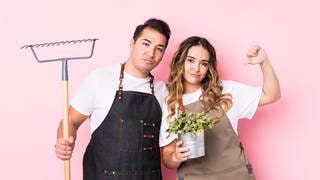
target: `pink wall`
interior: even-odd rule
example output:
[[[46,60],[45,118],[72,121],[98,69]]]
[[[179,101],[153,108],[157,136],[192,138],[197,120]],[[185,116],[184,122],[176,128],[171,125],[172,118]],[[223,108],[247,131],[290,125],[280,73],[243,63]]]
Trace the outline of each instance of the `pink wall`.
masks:
[[[1,144],[0,153],[0,179],[19,180],[23,179],[44,180],[52,180],[63,179],[63,163],[55,158],[54,148],[56,128],[62,113],[62,96],[60,71],[61,65],[57,63],[37,64],[29,51],[18,49],[25,44],[95,37],[99,38],[93,60],[69,62],[70,94],[71,97],[86,74],[96,67],[122,61],[127,57],[130,38],[136,25],[151,17],[162,18],[170,24],[173,32],[171,41],[162,64],[155,71],[157,78],[165,80],[168,72],[167,67],[171,55],[181,40],[191,35],[203,35],[212,41],[218,52],[220,70],[224,79],[232,79],[256,85],[261,85],[261,76],[259,67],[242,65],[246,50],[251,43],[259,43],[267,50],[280,80],[282,88],[282,98],[278,103],[260,108],[252,121],[241,121],[240,126],[240,134],[256,173],[257,180],[313,180],[320,179],[318,171],[320,158],[319,132],[317,129],[320,125],[317,104],[320,100],[320,83],[314,79],[319,75],[319,44],[320,40],[319,3],[315,0],[305,0],[303,4],[293,0],[265,0],[255,1],[251,0],[233,1],[228,0],[184,1],[179,2],[166,0],[158,1],[145,0],[141,1],[87,1],[81,0],[44,2],[40,0],[19,1],[15,0],[2,0],[0,4],[1,67],[0,76],[1,87],[0,104],[2,117],[0,129]],[[81,179],[82,175],[81,165],[83,152],[89,139],[88,122],[79,131],[77,144],[72,161],[72,179]],[[174,171],[165,171],[164,179],[171,180],[174,176]]]

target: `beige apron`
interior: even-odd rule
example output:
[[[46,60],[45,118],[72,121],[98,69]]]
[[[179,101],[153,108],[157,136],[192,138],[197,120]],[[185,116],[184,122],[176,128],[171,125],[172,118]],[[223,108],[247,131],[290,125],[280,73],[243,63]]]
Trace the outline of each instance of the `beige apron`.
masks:
[[[246,158],[244,152],[237,135],[234,131],[230,122],[227,116],[223,113],[219,123],[215,124],[213,128],[209,129],[205,132],[205,151],[206,155],[202,157],[188,160],[182,163],[178,169],[177,174],[177,180],[254,180],[255,178],[250,164]],[[201,102],[198,101],[185,106],[186,112],[191,112],[195,113],[202,112]],[[212,118],[220,116],[216,110],[212,110],[207,114]]]

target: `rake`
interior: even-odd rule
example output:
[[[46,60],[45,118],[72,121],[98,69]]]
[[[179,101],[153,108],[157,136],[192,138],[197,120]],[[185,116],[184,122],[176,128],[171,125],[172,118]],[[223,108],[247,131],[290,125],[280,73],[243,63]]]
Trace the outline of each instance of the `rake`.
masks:
[[[88,59],[92,57],[94,51],[95,43],[98,39],[94,38],[95,39],[88,39],[76,40],[64,41],[45,43],[37,44],[25,45],[20,48],[23,49],[31,49],[32,52],[37,62],[42,63],[58,61],[62,61],[62,75],[63,97],[63,138],[67,140],[69,137],[69,129],[68,122],[69,118],[68,109],[69,105],[68,84],[68,63],[66,63],[70,60],[73,60]],[[38,48],[54,46],[67,45],[79,44],[81,43],[91,43],[91,50],[89,55],[87,56],[71,57],[67,57],[48,59],[39,59],[39,58],[34,48]],[[69,180],[71,179],[70,168],[70,160],[65,160],[64,163],[64,174],[65,180]]]

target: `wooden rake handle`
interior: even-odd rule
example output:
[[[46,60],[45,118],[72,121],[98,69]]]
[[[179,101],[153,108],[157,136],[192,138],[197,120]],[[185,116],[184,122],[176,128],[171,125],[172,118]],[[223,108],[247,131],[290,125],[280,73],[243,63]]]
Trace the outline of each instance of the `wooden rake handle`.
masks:
[[[69,138],[69,124],[68,122],[69,118],[68,109],[69,105],[68,88],[68,80],[64,80],[62,81],[63,89],[63,138],[66,140],[70,139]],[[65,180],[71,180],[70,169],[70,160],[64,160],[64,170]]]
[[[22,49],[26,49],[30,48],[37,62],[42,63],[57,61],[61,61],[62,63],[62,72],[63,92],[63,138],[66,140],[70,139],[69,138],[69,123],[68,125],[69,117],[68,110],[69,106],[68,97],[68,77],[67,62],[68,60],[87,59],[91,58],[93,54],[96,40],[98,40],[99,39],[95,38],[91,39],[74,40],[68,41],[63,41],[47,43],[35,44],[25,45],[20,48]],[[43,47],[55,46],[73,44],[81,43],[85,43],[87,42],[91,42],[92,44],[90,53],[88,56],[70,57],[48,59],[45,59],[39,58],[34,48]],[[64,163],[65,180],[69,180],[71,179],[70,172],[70,160],[65,160]]]

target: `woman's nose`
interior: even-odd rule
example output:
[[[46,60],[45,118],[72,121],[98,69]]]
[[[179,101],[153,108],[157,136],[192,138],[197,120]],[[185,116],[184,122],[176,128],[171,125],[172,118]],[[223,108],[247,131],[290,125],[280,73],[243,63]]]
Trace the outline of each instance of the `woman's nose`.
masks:
[[[200,64],[198,63],[194,63],[193,66],[193,68],[197,73],[200,69]]]

